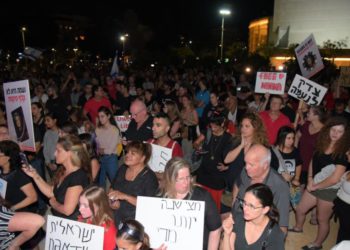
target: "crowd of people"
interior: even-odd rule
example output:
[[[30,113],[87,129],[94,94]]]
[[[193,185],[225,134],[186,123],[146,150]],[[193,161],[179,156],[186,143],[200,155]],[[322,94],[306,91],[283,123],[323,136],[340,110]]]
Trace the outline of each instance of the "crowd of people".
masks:
[[[0,178],[8,182],[6,194],[0,201],[0,249],[33,249],[45,236],[42,227],[49,206],[53,215],[103,227],[105,231],[103,249],[150,249],[150,240],[142,224],[135,220],[137,197],[144,196],[201,201],[205,202],[203,249],[264,249],[277,250],[285,248],[285,240],[288,234],[302,233],[307,212],[311,211],[311,223],[317,225],[317,234],[315,240],[304,246],[304,250],[320,250],[329,233],[331,218],[334,212],[339,221],[338,243],[350,239],[349,217],[350,211],[350,132],[349,128],[350,106],[348,90],[335,84],[328,91],[322,103],[318,106],[298,105],[298,101],[286,95],[255,94],[252,85],[243,74],[238,76],[228,72],[169,68],[158,71],[127,71],[113,79],[103,72],[94,72],[88,69],[74,72],[63,69],[53,73],[32,71],[22,77],[29,79],[32,96],[32,111],[36,152],[25,152],[30,164],[24,162],[17,138],[11,138],[8,131],[4,106],[0,106]],[[154,172],[148,164],[152,154],[151,144],[155,144],[172,150],[172,157],[165,166],[164,172]],[[114,115],[130,116],[131,120],[126,131],[122,132],[115,121]],[[291,189],[300,191],[301,199],[291,204]],[[289,221],[290,210],[295,212],[296,223]],[[9,75],[7,80],[16,80],[16,75]],[[166,243],[157,249],[167,249]]]

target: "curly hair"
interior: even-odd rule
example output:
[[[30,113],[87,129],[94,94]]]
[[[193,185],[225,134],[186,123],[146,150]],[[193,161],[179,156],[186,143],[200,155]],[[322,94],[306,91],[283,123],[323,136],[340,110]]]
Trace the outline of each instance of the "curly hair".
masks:
[[[336,143],[335,143],[333,152],[332,153],[332,158],[335,158],[339,156],[343,155],[348,151],[349,147],[350,134],[349,132],[348,123],[346,119],[342,117],[331,117],[333,118],[329,119],[321,130],[317,140],[316,145],[315,152],[321,154],[325,152],[330,145],[331,144],[330,131],[332,127],[337,126],[343,126],[344,128],[344,133]]]
[[[253,144],[261,144],[265,146],[265,147],[269,147],[270,145],[267,136],[266,130],[264,125],[263,122],[257,112],[247,112],[242,116],[240,126],[241,127],[242,122],[244,119],[248,119],[252,125],[254,129],[253,142]],[[241,138],[241,134],[240,129],[238,129],[237,136],[237,138]]]

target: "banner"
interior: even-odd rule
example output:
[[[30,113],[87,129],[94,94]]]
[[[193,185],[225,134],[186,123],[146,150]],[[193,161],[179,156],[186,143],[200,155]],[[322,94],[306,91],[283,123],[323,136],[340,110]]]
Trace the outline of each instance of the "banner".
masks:
[[[167,250],[182,250],[186,249],[197,250],[202,250],[203,244],[204,217],[205,207],[205,203],[202,201],[180,200],[172,199],[146,197],[138,196],[137,198],[136,215],[136,220],[140,221],[145,226],[145,231],[150,237],[151,248],[157,248],[163,243],[167,246]]]
[[[20,81],[4,83],[3,87],[4,89],[4,94],[6,109],[7,120],[10,137],[14,139],[20,146],[22,150],[35,152],[35,143],[33,127],[33,123],[31,109],[31,103],[29,85],[28,79]]]
[[[114,116],[114,118],[121,132],[125,132],[126,131],[128,127],[130,122],[131,122],[131,116],[125,117],[127,116]]]
[[[89,224],[66,219],[59,217],[48,215],[47,220],[46,231],[45,250],[54,250],[77,249],[84,249],[103,250],[104,232],[104,228],[102,227]]]
[[[0,179],[0,195],[4,200],[6,196],[7,186],[7,181],[1,178]]]
[[[155,172],[164,172],[165,166],[167,163],[172,157],[172,149],[161,146],[154,144],[151,143],[150,145],[152,146],[152,155],[148,163],[148,166]]]
[[[288,94],[300,100],[304,100],[307,104],[312,105],[319,105],[327,91],[328,90],[324,87],[312,81],[297,74],[296,75],[288,92]]]
[[[318,48],[315,40],[313,34],[312,34],[304,40],[300,45],[295,48],[295,51],[299,66],[301,70],[302,75],[307,78],[310,78],[324,68],[323,62]]]
[[[257,72],[255,88],[255,93],[265,93],[276,94],[280,95],[284,94],[286,79],[287,74],[282,72]]]

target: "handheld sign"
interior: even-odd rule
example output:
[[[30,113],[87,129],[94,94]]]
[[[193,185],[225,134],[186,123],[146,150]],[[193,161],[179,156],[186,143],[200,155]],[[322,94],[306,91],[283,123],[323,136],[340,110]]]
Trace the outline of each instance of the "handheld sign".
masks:
[[[153,249],[158,247],[163,243],[167,246],[167,250],[181,250],[185,249],[198,250],[202,250],[203,246],[204,215],[205,207],[205,203],[201,201],[181,200],[171,199],[146,197],[137,196],[136,219],[144,225],[146,233],[150,236],[151,246]]]
[[[125,132],[127,129],[131,120],[131,118],[129,115],[128,117],[124,116],[114,116],[114,118],[121,132]]]
[[[276,94],[280,95],[284,94],[285,85],[286,79],[286,75],[288,74],[281,72],[257,72],[255,88],[255,93],[265,93]]]
[[[299,66],[301,70],[302,75],[307,78],[310,78],[324,68],[323,62],[318,48],[315,40],[313,34],[312,34],[304,40],[300,45],[295,48],[295,51]]]
[[[66,219],[59,217],[48,215],[46,230],[45,250],[84,249],[103,250],[104,228],[102,227]]]
[[[289,95],[294,97],[297,99],[302,100],[308,104],[311,105],[319,105],[327,91],[328,90],[324,87],[316,83],[297,74],[296,75],[288,92]]]
[[[9,131],[10,137],[15,139],[22,149],[26,151],[30,151],[35,152],[35,143],[32,118],[31,107],[29,84],[28,80],[22,80],[24,81],[8,82],[3,85],[6,108],[6,112]]]
[[[172,149],[161,146],[154,144],[151,143],[150,145],[152,146],[152,155],[148,163],[149,167],[155,172],[164,172],[165,166],[167,163],[172,157]]]
[[[4,199],[5,199],[7,187],[7,181],[3,179],[0,178],[0,196]]]

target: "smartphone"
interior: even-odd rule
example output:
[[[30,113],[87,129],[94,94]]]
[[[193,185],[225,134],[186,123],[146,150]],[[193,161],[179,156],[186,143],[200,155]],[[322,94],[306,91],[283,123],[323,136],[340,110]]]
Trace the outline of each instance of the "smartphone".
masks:
[[[28,168],[29,166],[30,165],[26,156],[23,152],[20,152],[19,155],[20,155],[21,163],[27,166]]]

